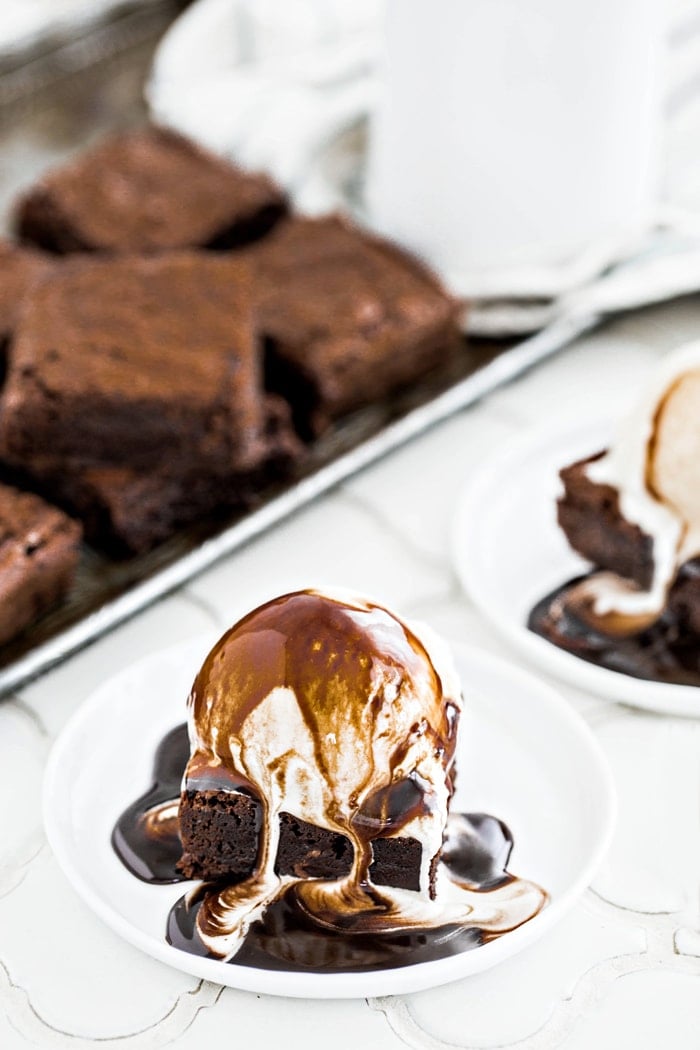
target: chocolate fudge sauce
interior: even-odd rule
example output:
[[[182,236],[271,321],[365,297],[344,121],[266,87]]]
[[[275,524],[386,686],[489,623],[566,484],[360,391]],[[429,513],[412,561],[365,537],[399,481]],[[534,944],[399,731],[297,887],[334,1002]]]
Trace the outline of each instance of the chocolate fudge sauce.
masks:
[[[186,724],[182,724],[169,732],[160,743],[155,753],[153,774],[154,782],[150,789],[130,805],[119,818],[112,832],[112,846],[122,862],[131,873],[144,881],[155,884],[165,884],[182,881],[184,877],[177,871],[177,863],[183,853],[178,829],[177,812],[182,777],[190,755],[190,748]]]
[[[376,931],[371,912],[360,933],[325,928],[307,912],[303,898],[304,883],[290,884],[251,926],[233,960],[237,965],[312,972],[345,972],[389,968],[442,958],[481,945],[493,935],[456,923],[385,931],[381,916],[382,888],[370,887],[377,903]],[[116,824],[112,838],[113,848],[127,868],[140,879],[155,884],[185,881],[177,866],[181,851],[176,814],[181,785],[190,753],[187,727],[183,724],[166,735],[155,754],[153,787],[126,809]],[[513,847],[513,838],[504,823],[486,814],[453,814],[449,819],[441,861],[452,883],[486,894],[517,880],[505,869]],[[166,938],[174,947],[202,956],[213,957],[198,935],[197,918],[206,899],[232,888],[230,880],[221,885],[203,883],[175,903],[167,919]]]
[[[262,919],[252,925],[240,949],[231,961],[237,964],[263,969],[305,972],[357,972],[403,966],[439,959],[479,946],[484,941],[479,931],[454,924],[448,926],[374,935],[370,933],[350,935],[327,930],[311,921],[297,899],[294,886],[268,907]],[[202,956],[209,954],[197,934],[197,917],[203,901],[203,890],[194,902],[183,896],[170,911],[167,928],[167,939],[174,947]]]
[[[612,637],[597,630],[579,617],[567,599],[567,594],[589,577],[581,576],[567,582],[538,602],[530,612],[527,623],[529,629],[560,648],[590,663],[637,678],[672,684],[700,686],[700,641],[697,632],[686,629],[682,618],[672,606],[667,608],[659,619],[650,627],[636,634]],[[700,564],[697,560],[685,564],[679,574],[679,581],[683,573],[700,573]]]

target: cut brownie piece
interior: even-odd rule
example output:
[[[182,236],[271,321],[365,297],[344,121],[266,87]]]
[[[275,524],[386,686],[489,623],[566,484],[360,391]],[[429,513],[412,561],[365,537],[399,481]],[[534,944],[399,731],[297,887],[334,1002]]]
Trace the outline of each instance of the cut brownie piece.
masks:
[[[255,338],[248,275],[230,256],[183,252],[151,257],[86,258],[65,263],[29,291],[15,335],[0,414],[0,450],[10,465],[31,470],[33,460],[49,455],[54,459],[96,462],[162,472],[175,463],[179,472],[203,470],[223,475],[258,468],[266,454],[264,435],[266,420],[259,348]]]
[[[0,241],[0,343],[4,343],[13,331],[20,306],[26,292],[37,279],[48,272],[52,264],[51,257],[37,251],[17,245],[9,241]]]
[[[245,793],[209,790],[184,792],[180,801],[179,824],[184,853],[178,867],[189,878],[238,881],[252,875],[257,858],[261,815],[259,803]],[[352,865],[352,845],[346,837],[330,830],[312,825],[283,811],[280,815],[280,834],[275,869],[278,874],[306,878],[338,879],[348,875]],[[416,890],[420,888],[422,848],[417,840],[409,837],[377,838],[372,844],[374,861],[370,869],[371,880],[376,884]]]
[[[19,236],[44,248],[61,253],[79,251],[148,252],[187,247],[235,247],[265,234],[287,209],[284,193],[265,175],[248,173],[166,129],[151,128],[113,136],[61,167],[51,171],[26,193],[16,209]]]
[[[599,454],[566,467],[559,473],[565,489],[558,502],[558,521],[573,549],[600,569],[607,570],[632,581],[645,590],[651,586],[653,571],[653,543],[651,537],[625,518],[621,511],[618,491],[611,486],[594,482],[587,477],[585,467],[604,454]],[[669,594],[668,610],[680,632],[700,634],[700,558],[685,563],[680,569]]]
[[[78,558],[81,529],[79,524],[38,497],[5,485],[0,485],[0,643],[5,643],[19,633],[64,596],[72,581]]]
[[[292,432],[288,406],[278,398],[268,397],[268,419],[264,441],[266,458],[256,471],[223,474],[205,469],[180,469],[176,461],[159,471],[138,471],[127,465],[99,464],[36,457],[32,462],[32,478],[46,494],[82,520],[87,538],[92,544],[118,556],[134,553],[144,553],[171,536],[175,531],[217,511],[248,507],[265,485],[288,475],[303,453],[303,448]]]
[[[315,220],[298,218],[281,223],[270,236],[244,253],[255,270],[260,325],[268,344],[268,386],[292,400],[301,432],[320,433],[331,419],[378,398],[419,377],[451,358],[459,344],[457,304],[443,290],[435,278],[415,259],[386,242],[370,236],[334,217]]]
[[[640,588],[647,589],[651,586],[653,570],[652,539],[636,525],[626,520],[621,512],[618,491],[611,486],[594,482],[587,477],[586,468],[588,464],[600,458],[604,453],[599,454],[566,467],[559,472],[565,491],[558,501],[558,522],[573,549],[599,568],[607,570],[634,581]]]

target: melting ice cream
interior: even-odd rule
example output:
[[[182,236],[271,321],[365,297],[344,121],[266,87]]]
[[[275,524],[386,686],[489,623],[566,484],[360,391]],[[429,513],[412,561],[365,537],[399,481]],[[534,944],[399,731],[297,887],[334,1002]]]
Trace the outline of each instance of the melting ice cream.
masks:
[[[182,783],[182,808],[195,797],[221,799],[241,792],[258,805],[257,850],[251,872],[240,878],[223,878],[196,888],[173,907],[168,924],[168,939],[186,950],[252,965],[270,965],[270,955],[294,965],[322,969],[399,964],[449,954],[509,931],[536,915],[547,899],[541,887],[513,876],[505,869],[513,843],[506,827],[494,817],[449,815],[455,770],[454,759],[462,701],[461,686],[448,648],[425,627],[407,624],[375,602],[345,595],[303,591],[280,597],[251,612],[227,632],[209,653],[194,683],[188,705],[189,758]],[[154,819],[154,806],[171,818],[168,773],[180,745],[175,738],[163,744],[156,766],[156,786],[125,813],[115,830],[114,845],[131,871],[152,882],[151,872],[163,870],[144,851],[144,842],[162,822]],[[342,877],[280,873],[277,864],[281,819],[289,815],[352,845],[352,860]],[[380,839],[401,839],[420,844],[416,889],[397,888],[373,877],[374,852]]]
[[[436,639],[409,627],[378,604],[302,591],[270,602],[243,619],[212,650],[195,682],[190,701],[191,768],[196,778],[207,765],[226,765],[247,782],[264,806],[257,869],[248,881],[212,892],[198,912],[198,933],[211,952],[226,958],[235,953],[252,922],[293,882],[296,901],[320,925],[337,930],[387,932],[422,924],[471,923],[495,933],[519,924],[540,908],[544,898],[538,887],[516,881],[486,896],[463,888],[449,903],[437,901],[435,873],[447,822],[458,719],[462,704],[460,683],[449,655]],[[350,875],[340,880],[295,880],[275,874],[280,812],[291,812],[308,823],[342,833],[352,841],[354,859]],[[416,838],[422,845],[421,889],[417,893],[373,886],[369,873],[378,814],[391,788],[411,779],[421,790],[404,814],[393,812],[391,832]]]
[[[619,491],[620,510],[626,520],[636,525],[651,538],[654,570],[649,590],[643,590],[611,573],[597,573],[581,584],[579,598],[587,598],[602,628],[620,634],[638,632],[656,621],[665,608],[669,591],[681,565],[700,554],[700,343],[695,343],[667,356],[653,377],[641,399],[623,422],[615,441],[604,456],[588,464],[586,471],[590,481],[611,486]]]

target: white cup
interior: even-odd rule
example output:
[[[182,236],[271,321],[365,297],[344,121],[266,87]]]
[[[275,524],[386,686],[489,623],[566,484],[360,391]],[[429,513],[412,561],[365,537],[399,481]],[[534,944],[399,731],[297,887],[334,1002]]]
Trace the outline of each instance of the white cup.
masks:
[[[371,221],[379,230],[411,247],[436,267],[451,286],[468,293],[470,284],[508,291],[509,274],[517,267],[564,263],[600,240],[619,239],[644,227],[652,213],[657,189],[662,65],[664,33],[658,0],[387,0],[379,102],[371,132],[367,195]]]

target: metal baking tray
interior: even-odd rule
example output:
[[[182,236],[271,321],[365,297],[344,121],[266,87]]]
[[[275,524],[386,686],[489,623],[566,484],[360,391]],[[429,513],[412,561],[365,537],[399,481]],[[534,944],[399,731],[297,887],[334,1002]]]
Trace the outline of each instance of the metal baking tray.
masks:
[[[8,693],[59,662],[251,540],[267,529],[377,460],[556,353],[597,322],[593,317],[558,321],[533,336],[508,347],[492,341],[468,340],[455,367],[395,398],[366,408],[345,419],[314,445],[301,473],[290,483],[263,491],[256,509],[234,519],[210,519],[180,533],[148,554],[121,561],[112,560],[85,546],[76,581],[66,601],[14,641],[0,649],[0,695]]]
[[[0,649],[0,695],[8,693],[78,650],[360,470],[564,347],[594,322],[588,319],[554,324],[519,344],[472,340],[467,343],[456,367],[385,403],[376,404],[344,420],[313,447],[302,471],[293,481],[261,493],[257,508],[238,518],[210,519],[183,531],[147,555],[117,562],[84,545],[75,583],[65,601],[12,642]],[[158,38],[182,4],[180,0],[151,0],[143,10],[131,11],[81,41],[79,56],[60,48],[51,55],[0,73],[0,210],[8,214],[14,194],[50,165],[57,163],[109,130],[138,124],[147,119],[142,92]]]

